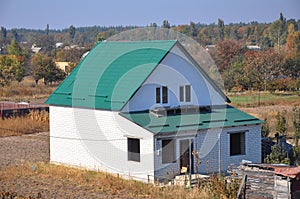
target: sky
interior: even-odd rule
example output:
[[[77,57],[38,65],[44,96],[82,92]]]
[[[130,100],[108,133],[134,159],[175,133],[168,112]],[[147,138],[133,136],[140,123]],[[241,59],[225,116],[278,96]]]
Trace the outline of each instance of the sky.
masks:
[[[189,24],[190,21],[204,23],[208,24],[217,22],[219,18],[223,20],[225,24],[239,22],[249,22],[253,21],[264,22],[272,22],[279,18],[280,11],[286,19],[300,19],[300,0],[0,0],[0,25],[7,29],[18,28],[45,29],[47,24],[49,24],[50,29],[62,29],[67,28],[71,25],[76,27],[99,26],[108,26],[129,25],[146,26],[153,22],[161,25],[163,20],[168,20],[171,25]]]

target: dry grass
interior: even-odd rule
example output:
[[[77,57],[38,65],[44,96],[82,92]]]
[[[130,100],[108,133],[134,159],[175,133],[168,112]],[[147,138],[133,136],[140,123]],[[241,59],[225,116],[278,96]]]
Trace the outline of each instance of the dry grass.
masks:
[[[14,185],[11,185],[4,190],[0,188],[0,193],[6,191],[12,193],[17,191],[18,194],[25,195],[33,194],[36,195],[40,192],[39,188],[41,183],[52,181],[51,187],[47,187],[50,189],[58,186],[58,184],[62,184],[67,187],[73,187],[73,192],[67,189],[64,189],[65,198],[77,198],[83,190],[86,198],[90,195],[104,194],[101,196],[107,198],[212,198],[213,194],[209,194],[208,191],[199,188],[189,189],[182,187],[174,186],[160,187],[131,180],[126,180],[107,173],[90,171],[49,164],[47,163],[38,163],[34,165],[27,164],[20,166],[14,166],[0,170],[0,183],[10,184],[7,182],[14,182],[17,178],[19,182],[25,179],[31,179],[35,185],[27,184],[26,185],[29,189],[29,193],[24,190],[20,194]],[[51,191],[58,191],[54,189]],[[41,196],[44,197],[48,196]]]
[[[26,77],[20,84],[16,82],[12,82],[10,86],[0,87],[0,101],[29,101],[37,99],[43,99],[48,97],[56,88],[56,86],[49,86],[45,85],[41,82],[37,85],[36,86],[34,80],[30,77]]]
[[[274,136],[276,132],[276,116],[278,112],[283,113],[286,119],[287,123],[287,134],[288,136],[292,136],[294,132],[293,121],[293,110],[294,106],[290,105],[276,105],[274,106],[264,106],[249,108],[243,108],[241,107],[240,109],[262,120],[266,119],[270,129],[270,136]]]
[[[4,119],[0,119],[0,137],[9,136],[19,135],[33,133],[49,131],[49,113],[45,111],[39,112],[35,111],[31,111],[27,116],[19,117],[15,117]]]

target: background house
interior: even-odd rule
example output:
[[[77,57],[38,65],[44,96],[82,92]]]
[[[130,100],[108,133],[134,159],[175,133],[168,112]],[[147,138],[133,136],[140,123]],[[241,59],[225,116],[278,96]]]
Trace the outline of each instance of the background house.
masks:
[[[67,74],[71,73],[70,72],[70,66],[69,62],[55,62],[55,64],[56,66]]]
[[[238,164],[244,159],[259,163],[261,159],[261,121],[226,104],[230,101],[187,52],[178,41],[136,41],[134,42],[102,42],[97,44],[49,98],[46,103],[50,104],[50,158],[51,162],[83,167],[96,170],[102,170],[136,178],[143,181],[166,178],[180,173],[182,168],[192,173],[201,173],[221,171],[226,171],[230,164]]]

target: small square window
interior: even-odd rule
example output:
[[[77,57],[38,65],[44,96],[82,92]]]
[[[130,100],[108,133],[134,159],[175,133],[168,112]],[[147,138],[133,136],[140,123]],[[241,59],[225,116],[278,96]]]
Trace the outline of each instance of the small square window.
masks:
[[[133,161],[140,162],[140,141],[139,139],[131,138],[126,139],[128,140],[128,159],[129,161]]]
[[[241,155],[245,154],[245,133],[243,132],[239,133],[231,133],[230,136],[230,154],[231,156],[236,155]]]

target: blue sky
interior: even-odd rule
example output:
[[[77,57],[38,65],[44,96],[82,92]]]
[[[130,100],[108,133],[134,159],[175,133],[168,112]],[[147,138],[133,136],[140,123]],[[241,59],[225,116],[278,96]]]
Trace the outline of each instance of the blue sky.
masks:
[[[144,26],[154,22],[160,25],[165,18],[172,24],[187,24],[191,21],[205,23],[217,23],[217,19],[220,18],[224,20],[226,24],[232,22],[249,22],[253,21],[264,22],[272,22],[278,18],[281,11],[287,19],[293,18],[300,19],[300,0],[202,0],[108,0],[14,0],[0,0],[0,26],[4,26],[8,29],[17,28],[45,29],[47,23],[51,29],[58,29],[67,28],[71,25],[78,27],[91,26],[98,25],[102,26],[133,25]]]

